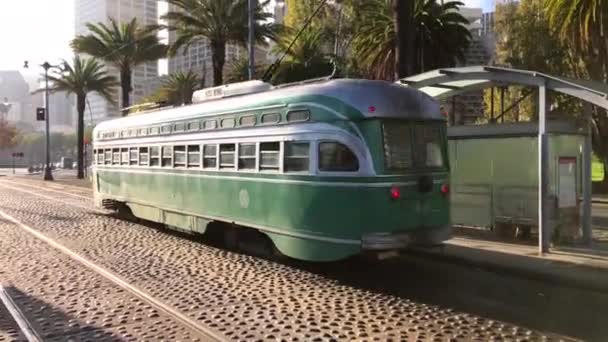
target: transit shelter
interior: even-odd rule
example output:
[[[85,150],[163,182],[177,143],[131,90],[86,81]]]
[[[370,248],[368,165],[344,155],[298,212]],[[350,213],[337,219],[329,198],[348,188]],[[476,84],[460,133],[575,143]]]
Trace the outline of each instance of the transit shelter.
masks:
[[[451,217],[453,225],[459,225],[492,228],[500,232],[515,232],[516,228],[527,232],[536,230],[538,226],[538,123],[508,123],[473,126],[456,126],[448,128],[449,150],[451,171],[452,203]],[[578,199],[582,197],[583,174],[582,166],[585,131],[571,123],[547,121],[547,126],[549,162],[547,166],[548,172],[547,214],[553,231],[547,232],[553,239],[577,239],[580,235],[580,204]]]

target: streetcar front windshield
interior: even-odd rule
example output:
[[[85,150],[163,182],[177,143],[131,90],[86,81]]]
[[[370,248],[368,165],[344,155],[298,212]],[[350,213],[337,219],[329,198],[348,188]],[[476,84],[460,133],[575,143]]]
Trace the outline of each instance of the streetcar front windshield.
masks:
[[[445,163],[443,154],[442,123],[416,123],[388,120],[382,123],[384,151],[385,153],[385,164],[388,171],[396,172],[415,169],[438,168],[443,168]]]

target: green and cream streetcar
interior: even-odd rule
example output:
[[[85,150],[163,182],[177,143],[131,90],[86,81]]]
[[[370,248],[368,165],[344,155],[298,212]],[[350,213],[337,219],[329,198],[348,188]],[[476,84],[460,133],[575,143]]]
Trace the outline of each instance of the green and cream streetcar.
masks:
[[[368,251],[379,252],[397,250],[416,244],[438,244],[449,237],[448,168],[446,154],[446,125],[437,102],[419,91],[382,81],[341,79],[325,80],[275,87],[260,81],[252,81],[201,90],[195,93],[193,105],[161,110],[104,122],[96,127],[94,133],[94,185],[96,206],[108,208],[128,208],[137,217],[204,234],[211,221],[225,223],[226,230],[256,230],[268,236],[280,252],[293,258],[311,261],[333,261]]]

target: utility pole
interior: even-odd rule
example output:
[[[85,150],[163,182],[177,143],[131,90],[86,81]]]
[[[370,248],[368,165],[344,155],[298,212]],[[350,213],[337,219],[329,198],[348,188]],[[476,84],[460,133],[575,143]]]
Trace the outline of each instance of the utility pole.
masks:
[[[45,120],[46,142],[46,163],[44,171],[44,181],[53,181],[53,177],[51,168],[50,153],[50,132],[49,109],[49,97],[48,74],[48,70],[53,66],[47,62],[41,65],[45,71]]]
[[[416,69],[415,66],[415,38],[416,36],[414,0],[393,0],[394,22],[394,27],[396,35],[395,62],[396,79],[400,79],[414,74]]]
[[[248,60],[249,66],[248,68],[249,72],[249,80],[253,80],[255,77],[255,58],[254,54],[255,38],[255,10],[257,6],[257,0],[248,0],[248,21],[249,31],[248,42],[249,40],[248,49],[248,53],[249,55]]]

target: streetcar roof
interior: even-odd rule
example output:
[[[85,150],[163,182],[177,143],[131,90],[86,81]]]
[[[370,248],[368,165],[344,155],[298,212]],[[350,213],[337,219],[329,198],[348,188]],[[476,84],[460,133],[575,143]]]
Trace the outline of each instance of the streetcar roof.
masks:
[[[433,98],[418,90],[401,86],[390,82],[382,81],[354,79],[335,79],[314,83],[302,84],[285,87],[276,87],[267,91],[210,100],[190,105],[163,109],[102,122],[96,126],[95,131],[118,129],[143,125],[153,125],[171,121],[232,113],[239,114],[259,110],[268,107],[286,107],[291,104],[290,99],[296,97],[301,97],[321,96],[333,98],[356,109],[366,118],[397,118],[421,120],[440,120],[444,119],[440,112],[439,103]]]

